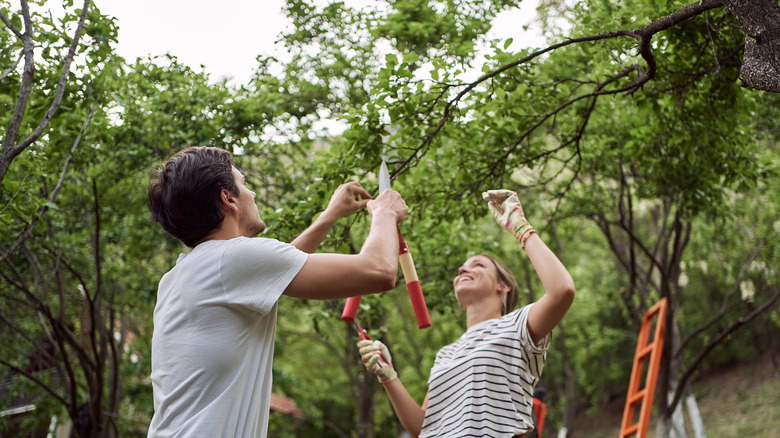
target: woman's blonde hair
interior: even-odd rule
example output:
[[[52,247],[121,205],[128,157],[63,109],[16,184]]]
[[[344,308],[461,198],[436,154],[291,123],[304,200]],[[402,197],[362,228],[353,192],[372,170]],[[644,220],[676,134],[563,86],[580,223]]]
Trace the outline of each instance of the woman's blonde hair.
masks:
[[[497,279],[510,287],[510,290],[505,294],[501,311],[502,316],[507,314],[514,310],[519,300],[519,287],[512,271],[495,257],[487,253],[482,253],[480,255],[489,259],[493,264],[496,269]]]

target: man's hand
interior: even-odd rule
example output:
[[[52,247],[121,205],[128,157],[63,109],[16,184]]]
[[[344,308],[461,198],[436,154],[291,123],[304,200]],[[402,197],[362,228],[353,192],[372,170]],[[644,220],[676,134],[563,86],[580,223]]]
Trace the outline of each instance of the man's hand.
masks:
[[[367,205],[368,212],[373,216],[381,212],[388,212],[394,215],[397,224],[406,219],[408,212],[408,207],[405,202],[401,197],[399,193],[391,189],[387,189],[380,194],[377,198],[368,202]]]
[[[349,216],[365,206],[372,197],[358,182],[350,182],[339,186],[332,196],[327,207],[319,216],[314,223],[295,239],[290,243],[302,251],[309,253],[316,251],[338,219]]]
[[[361,354],[364,365],[368,371],[376,375],[378,379],[381,383],[387,383],[397,378],[397,374],[393,366],[391,356],[388,349],[382,342],[373,340],[361,340],[357,345]]]
[[[331,198],[328,205],[322,215],[331,215],[337,218],[348,217],[364,207],[372,197],[358,182],[350,182],[341,185],[336,189]]]
[[[488,207],[498,223],[500,225],[514,234],[524,249],[525,242],[532,234],[536,232],[527,220],[525,216],[521,205],[516,193],[509,190],[490,190],[482,194],[483,198],[488,201]]]

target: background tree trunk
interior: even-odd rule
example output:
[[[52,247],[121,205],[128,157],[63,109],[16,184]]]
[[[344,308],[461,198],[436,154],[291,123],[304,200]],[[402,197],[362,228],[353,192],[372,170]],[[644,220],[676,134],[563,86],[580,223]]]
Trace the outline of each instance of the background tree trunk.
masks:
[[[750,87],[758,90],[774,92],[780,92],[780,6],[777,1],[769,0],[726,0],[727,6],[730,12],[737,18],[746,34],[742,71],[742,86]]]
[[[686,389],[686,393],[685,403],[687,408],[694,432],[694,438],[705,438],[707,437],[704,425],[694,393],[690,389],[690,385]]]

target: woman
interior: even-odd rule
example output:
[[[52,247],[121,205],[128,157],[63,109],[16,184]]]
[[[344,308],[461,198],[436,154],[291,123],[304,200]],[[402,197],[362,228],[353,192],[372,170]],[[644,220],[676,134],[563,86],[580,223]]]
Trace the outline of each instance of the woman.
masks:
[[[470,258],[461,266],[453,284],[457,299],[465,309],[467,317],[467,331],[454,343],[444,347],[438,352],[430,375],[428,392],[421,407],[414,401],[397,376],[388,350],[381,342],[368,340],[357,343],[366,369],[376,375],[382,384],[401,423],[412,436],[433,437],[481,436],[510,438],[528,433],[534,429],[532,394],[542,372],[553,328],[559,323],[573,302],[575,292],[573,280],[564,266],[542,240],[526,219],[516,193],[506,190],[493,190],[482,194],[498,223],[514,234],[527,254],[545,290],[545,294],[536,302],[513,312],[518,300],[518,286],[510,270],[490,255],[482,254]]]

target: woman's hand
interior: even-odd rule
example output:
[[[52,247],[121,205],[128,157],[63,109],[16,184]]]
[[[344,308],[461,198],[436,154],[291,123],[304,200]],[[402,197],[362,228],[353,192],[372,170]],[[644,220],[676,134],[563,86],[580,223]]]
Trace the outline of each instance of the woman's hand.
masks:
[[[532,234],[536,232],[527,220],[525,216],[520,202],[515,192],[508,190],[503,189],[499,190],[490,190],[482,194],[483,198],[488,202],[488,207],[498,223],[500,225],[514,234],[524,249],[526,241]]]
[[[368,371],[376,375],[378,379],[381,383],[387,383],[397,378],[397,374],[392,363],[392,358],[387,348],[382,342],[374,340],[361,340],[357,345],[361,354],[363,363]]]

